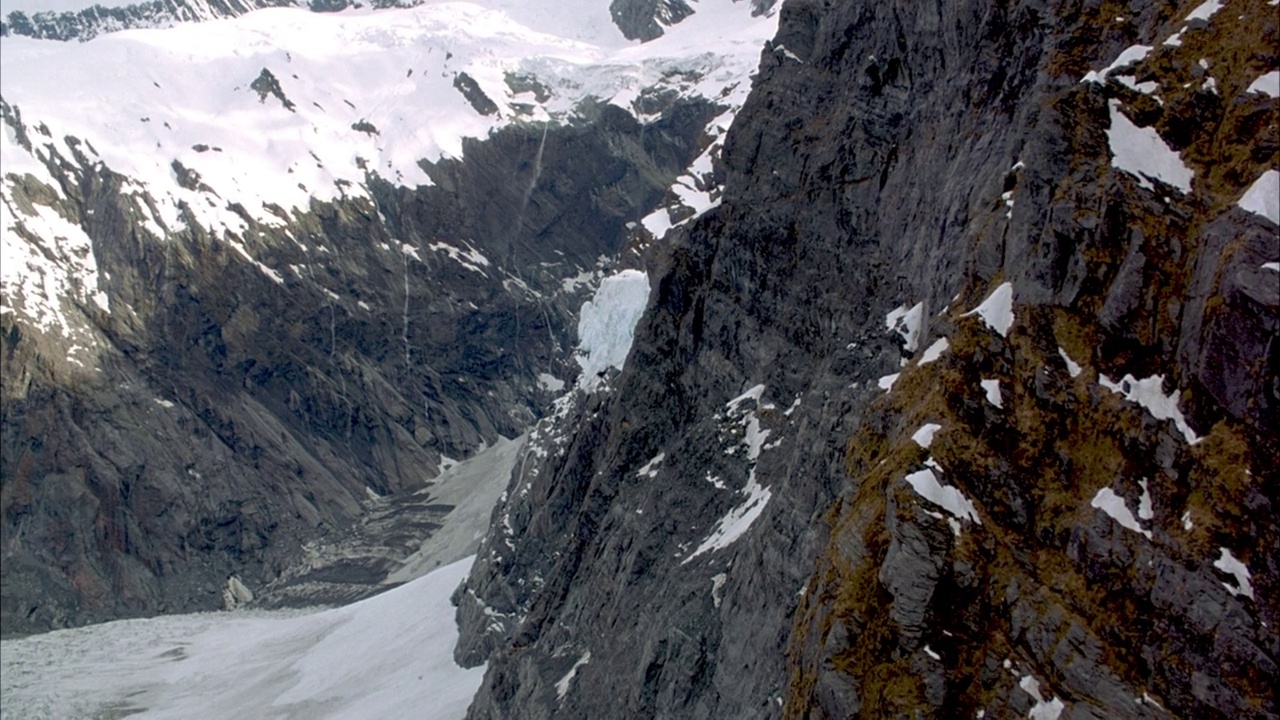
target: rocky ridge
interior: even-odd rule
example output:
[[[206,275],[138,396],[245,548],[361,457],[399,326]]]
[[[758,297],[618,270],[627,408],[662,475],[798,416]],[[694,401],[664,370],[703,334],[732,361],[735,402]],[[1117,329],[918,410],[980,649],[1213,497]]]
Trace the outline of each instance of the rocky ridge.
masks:
[[[463,635],[455,657],[465,664],[490,663],[469,717],[1277,717],[1276,523],[1277,331],[1280,214],[1276,211],[1278,100],[1265,81],[1280,68],[1275,8],[1263,2],[1146,5],[967,2],[932,8],[804,0],[785,3],[751,95],[726,139],[723,204],[668,237],[628,362],[603,393],[578,391],[534,432],[470,577],[455,596]]]

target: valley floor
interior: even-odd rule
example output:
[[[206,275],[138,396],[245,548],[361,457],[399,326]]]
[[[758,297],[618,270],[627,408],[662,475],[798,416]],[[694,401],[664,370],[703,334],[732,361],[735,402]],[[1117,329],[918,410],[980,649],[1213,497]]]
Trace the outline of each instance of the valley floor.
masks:
[[[484,672],[483,666],[466,670],[455,665],[451,657],[458,633],[449,598],[472,564],[470,556],[385,593],[345,607],[318,611],[254,611],[198,614],[120,621],[0,642],[0,717],[25,720],[84,718],[341,718],[348,719],[402,717],[447,720],[463,717]]]

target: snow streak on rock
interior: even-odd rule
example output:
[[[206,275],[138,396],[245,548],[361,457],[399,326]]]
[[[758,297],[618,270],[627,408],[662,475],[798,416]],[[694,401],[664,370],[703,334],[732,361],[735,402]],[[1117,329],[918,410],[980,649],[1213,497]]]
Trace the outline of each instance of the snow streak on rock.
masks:
[[[764,385],[757,385],[725,404],[730,414],[738,414],[743,432],[741,443],[745,446],[748,465],[747,485],[740,491],[747,498],[718,520],[711,533],[681,564],[687,563],[702,554],[726,548],[745,534],[755,521],[760,517],[772,496],[772,491],[758,482],[756,478],[756,463],[771,431],[762,429],[755,410],[759,407],[771,408],[771,405],[761,405]],[[752,401],[752,408],[742,408],[748,401]]]

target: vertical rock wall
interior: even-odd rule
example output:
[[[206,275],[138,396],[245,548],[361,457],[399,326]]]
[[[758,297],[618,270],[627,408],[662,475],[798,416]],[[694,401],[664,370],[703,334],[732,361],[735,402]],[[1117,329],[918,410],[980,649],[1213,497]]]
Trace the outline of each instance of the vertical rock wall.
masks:
[[[787,2],[776,40],[764,50],[753,93],[726,141],[724,202],[675,238],[651,271],[654,290],[626,367],[605,392],[575,395],[533,437],[469,579],[456,595],[463,631],[458,660],[490,666],[469,717],[1012,717],[1274,717],[1276,666],[1276,490],[1275,277],[1263,265],[1280,257],[1276,223],[1236,205],[1249,186],[1276,163],[1276,99],[1245,88],[1277,65],[1275,12],[1262,2],[1238,3],[1206,18],[1192,6],[1048,3],[915,5]],[[1139,171],[1118,160],[1137,134],[1152,135],[1193,178],[1183,190],[1168,168]],[[1081,83],[1135,46],[1111,77]],[[1228,556],[1248,566],[1252,598],[1244,590]]]

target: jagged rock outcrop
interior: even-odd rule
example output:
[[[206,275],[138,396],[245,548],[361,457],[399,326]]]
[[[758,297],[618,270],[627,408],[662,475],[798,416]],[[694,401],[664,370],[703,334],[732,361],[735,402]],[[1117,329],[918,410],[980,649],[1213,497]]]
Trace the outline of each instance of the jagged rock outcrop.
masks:
[[[614,0],[610,5],[611,14],[615,23],[629,39],[651,40],[663,34],[662,26],[671,26],[695,12],[684,0]]]
[[[664,27],[674,26],[698,11],[697,0],[693,0],[692,5],[684,0],[610,0],[609,9],[614,23],[626,38],[634,40],[647,41],[661,37],[664,33]],[[769,11],[777,5],[777,0],[749,0],[752,13],[759,15]],[[735,2],[747,2],[747,0],[735,0]]]
[[[777,37],[764,51],[754,90],[725,143],[723,203],[675,234],[650,268],[654,289],[626,366],[603,393],[576,392],[533,435],[471,575],[455,596],[463,632],[456,659],[490,666],[468,717],[1277,717],[1277,530],[1277,266],[1277,213],[1248,198],[1275,192],[1277,97],[1250,88],[1278,66],[1276,13],[1264,3],[1146,6],[965,2],[933,7],[805,0],[784,3]]]

